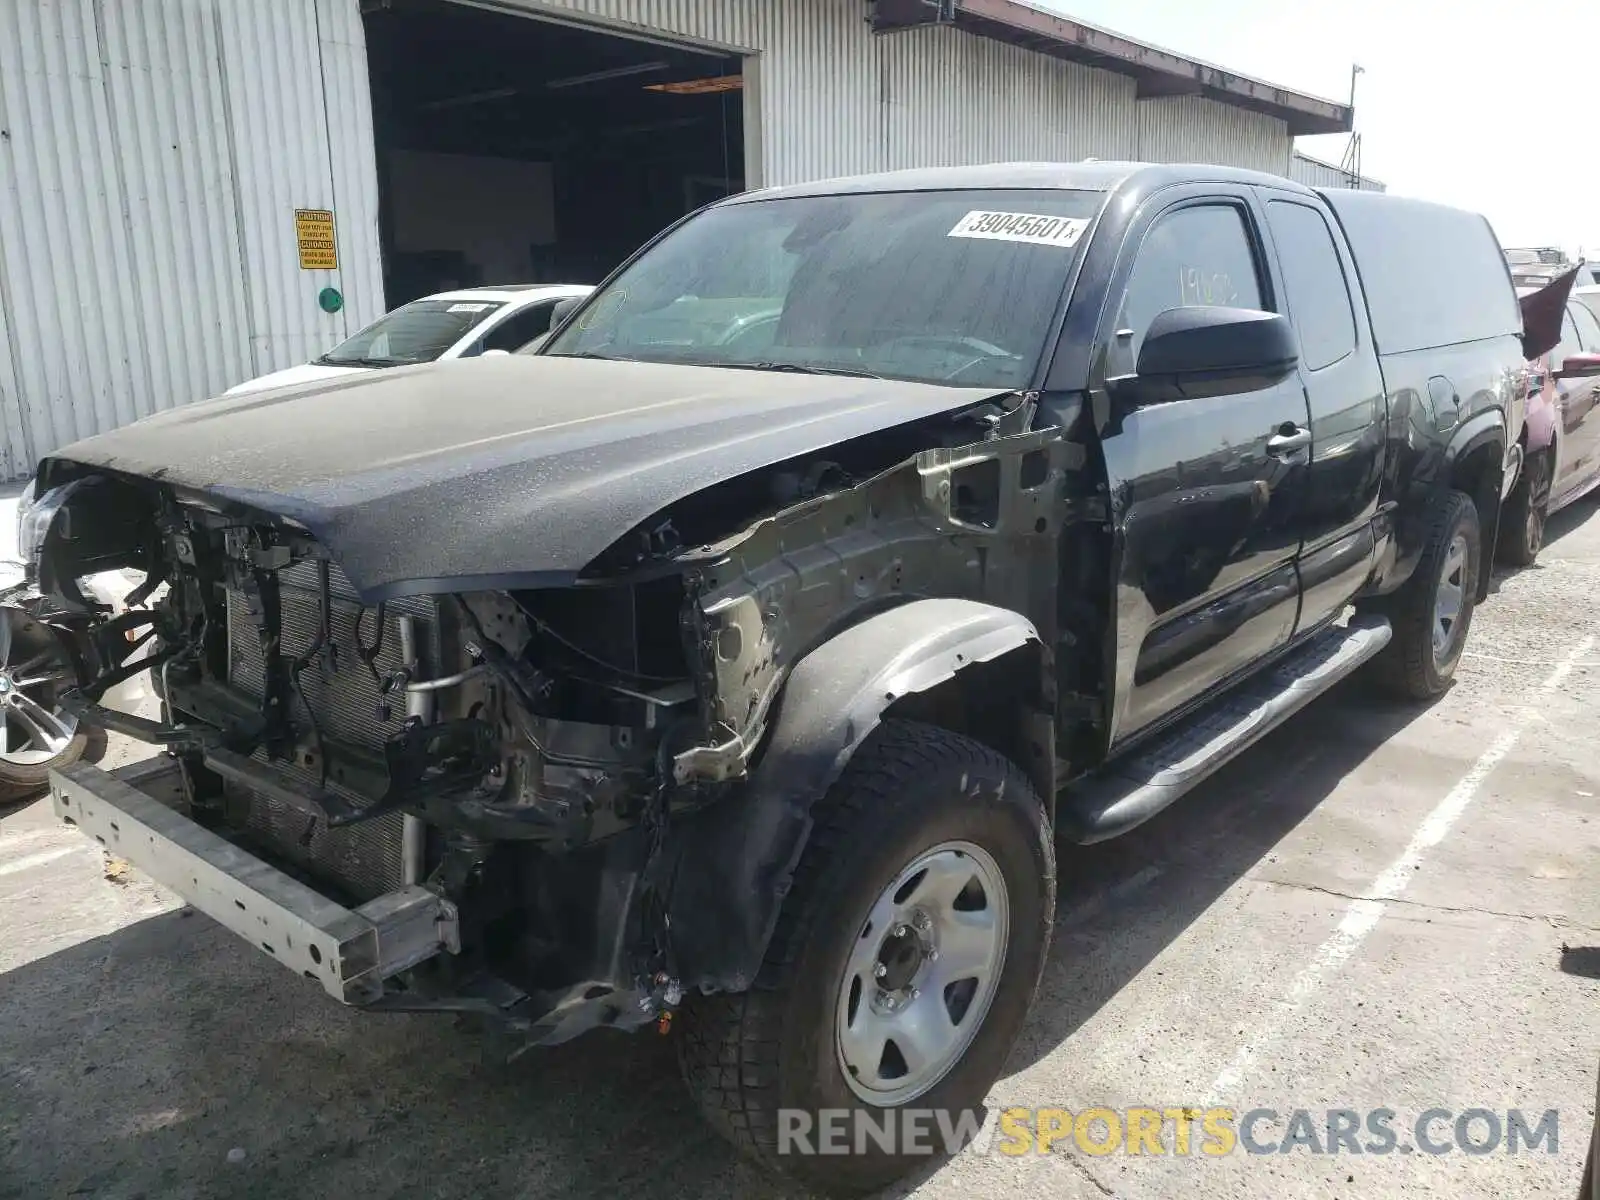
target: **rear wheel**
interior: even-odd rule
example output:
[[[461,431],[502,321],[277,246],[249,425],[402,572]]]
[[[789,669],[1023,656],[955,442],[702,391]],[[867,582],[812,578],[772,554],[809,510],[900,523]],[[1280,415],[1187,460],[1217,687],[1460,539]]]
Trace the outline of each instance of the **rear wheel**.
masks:
[[[1550,451],[1543,451],[1528,457],[1525,467],[1502,512],[1496,550],[1497,559],[1508,566],[1528,566],[1534,562],[1543,545],[1548,506],[1549,489]]]
[[[0,804],[30,797],[46,787],[50,770],[84,758],[97,760],[105,749],[105,731],[84,725],[58,706],[58,695],[75,680],[70,655],[53,630],[17,608],[0,608]]]
[[[714,1127],[752,1158],[822,1188],[853,1193],[878,1189],[945,1148],[943,1129],[977,1131],[981,1102],[1000,1072],[1025,1017],[1042,971],[1054,909],[1054,852],[1044,808],[1020,769],[986,746],[940,728],[899,721],[884,724],[862,748],[815,811],[817,823],[786,899],[766,962],[753,989],[743,995],[696,997],[685,1009],[679,1048],[684,1077]],[[932,1110],[919,1145],[880,1146],[863,1128],[905,1133],[896,1109]],[[826,1137],[837,1136],[849,1153],[823,1153]]]
[[[1427,700],[1446,691],[1465,645],[1475,607],[1482,556],[1480,525],[1476,508],[1469,496],[1453,491],[1435,496],[1426,522],[1423,552],[1411,577],[1401,589],[1373,606],[1390,618],[1393,628],[1393,640],[1372,663],[1373,674],[1385,690],[1404,699]]]

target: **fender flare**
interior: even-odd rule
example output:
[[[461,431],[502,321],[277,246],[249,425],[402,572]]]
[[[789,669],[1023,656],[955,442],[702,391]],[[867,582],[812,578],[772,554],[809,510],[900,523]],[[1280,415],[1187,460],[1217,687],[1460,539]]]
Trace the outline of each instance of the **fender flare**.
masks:
[[[1420,558],[1428,508],[1437,496],[1452,489],[1454,472],[1464,458],[1484,446],[1498,443],[1501,447],[1497,474],[1503,480],[1508,426],[1504,409],[1494,407],[1477,412],[1467,420],[1420,446],[1414,462],[1404,465],[1391,516],[1393,549],[1371,597],[1388,596],[1407,584]],[[1497,535],[1501,495],[1497,486],[1492,511],[1479,511],[1485,550],[1491,548]],[[1491,573],[1483,571],[1479,591],[1486,590]]]
[[[1445,462],[1448,469],[1460,460],[1487,443],[1498,442],[1502,447],[1502,459],[1509,437],[1505,414],[1500,408],[1492,408],[1475,415],[1454,430],[1445,448]]]
[[[806,654],[791,669],[765,746],[747,780],[729,794],[678,823],[663,858],[671,876],[665,887],[673,970],[685,986],[707,992],[742,992],[754,983],[813,824],[811,811],[895,701],[939,687],[970,665],[991,661],[1042,640],[1034,624],[1019,613],[980,602],[956,599],[915,600],[862,620]]]

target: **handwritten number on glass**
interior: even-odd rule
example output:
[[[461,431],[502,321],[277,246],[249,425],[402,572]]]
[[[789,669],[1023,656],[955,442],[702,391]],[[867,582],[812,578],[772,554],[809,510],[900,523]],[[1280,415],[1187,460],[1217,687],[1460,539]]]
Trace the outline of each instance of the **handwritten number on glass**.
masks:
[[[1205,272],[1195,267],[1184,267],[1179,270],[1179,306],[1210,305],[1228,306],[1237,300],[1238,293],[1227,272]]]

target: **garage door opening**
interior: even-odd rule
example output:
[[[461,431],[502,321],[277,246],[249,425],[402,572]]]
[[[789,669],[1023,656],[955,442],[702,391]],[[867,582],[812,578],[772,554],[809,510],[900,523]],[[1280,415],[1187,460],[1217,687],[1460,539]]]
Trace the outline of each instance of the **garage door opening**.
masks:
[[[512,13],[438,0],[366,0],[363,6],[373,98],[386,299],[391,308],[421,295],[459,287],[530,283],[596,283],[640,244],[686,212],[744,187],[742,60]]]

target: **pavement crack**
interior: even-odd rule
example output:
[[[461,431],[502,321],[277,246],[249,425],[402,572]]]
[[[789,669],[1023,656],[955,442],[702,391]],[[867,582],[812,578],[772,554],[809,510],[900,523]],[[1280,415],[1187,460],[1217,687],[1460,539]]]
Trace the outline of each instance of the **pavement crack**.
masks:
[[[1397,905],[1443,913],[1484,915],[1508,919],[1538,922],[1561,928],[1569,928],[1587,932],[1600,932],[1590,927],[1574,923],[1565,917],[1543,914],[1506,911],[1476,906],[1456,906],[1435,904],[1403,897],[1377,897],[1347,892],[1323,886],[1264,877],[1259,881],[1272,886],[1322,894],[1349,901]]]
[[[1100,1179],[1080,1158],[1072,1154],[1064,1156],[1066,1161],[1088,1180],[1103,1196],[1115,1196],[1114,1190]]]

